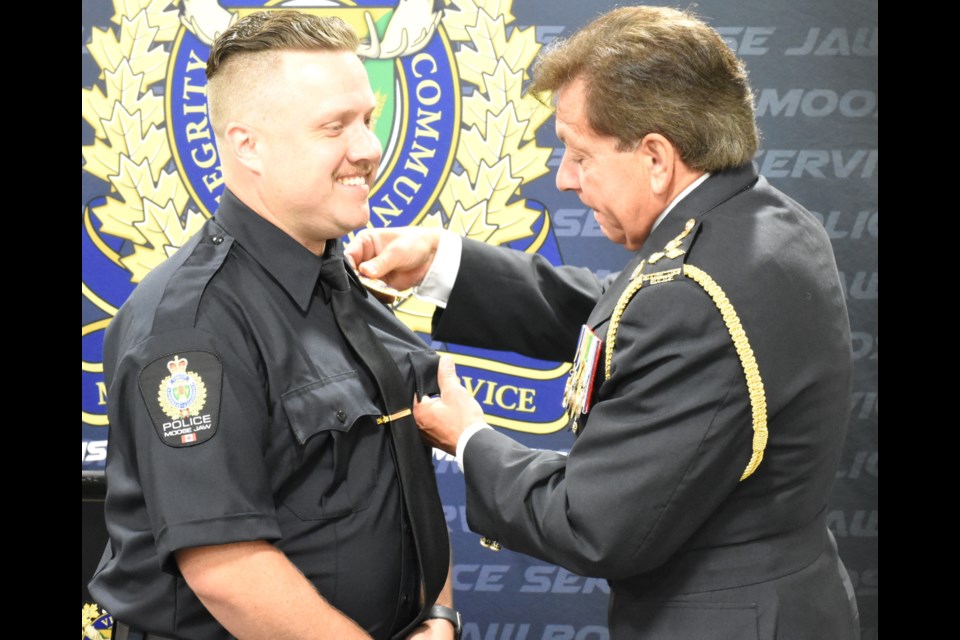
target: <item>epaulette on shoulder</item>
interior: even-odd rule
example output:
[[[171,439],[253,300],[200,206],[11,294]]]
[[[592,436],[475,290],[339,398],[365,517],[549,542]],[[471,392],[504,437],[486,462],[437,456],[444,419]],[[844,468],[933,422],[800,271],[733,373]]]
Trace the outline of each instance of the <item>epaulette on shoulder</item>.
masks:
[[[754,472],[762,460],[768,437],[765,391],[754,354],[736,311],[719,284],[707,273],[694,265],[686,263],[686,254],[699,223],[696,219],[689,219],[681,233],[667,244],[663,250],[653,253],[634,270],[629,283],[616,304],[608,327],[605,352],[605,374],[608,379],[611,375],[612,359],[621,318],[631,300],[642,288],[674,281],[678,278],[687,278],[698,284],[711,298],[719,311],[732,339],[744,373],[752,411],[753,429],[752,456],[740,479],[744,480]]]
[[[157,308],[153,326],[156,331],[166,330],[186,326],[193,326],[199,305],[209,282],[217,273],[230,252],[235,240],[212,221],[208,221],[206,225],[178,250],[173,259],[180,260],[179,264],[169,278],[164,296]],[[174,297],[168,292],[178,292]]]

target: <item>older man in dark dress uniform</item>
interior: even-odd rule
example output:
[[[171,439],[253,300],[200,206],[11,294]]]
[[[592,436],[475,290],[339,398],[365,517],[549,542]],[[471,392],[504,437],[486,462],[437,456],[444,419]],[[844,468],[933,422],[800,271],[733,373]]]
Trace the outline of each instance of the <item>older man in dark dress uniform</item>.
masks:
[[[548,360],[575,360],[566,399],[576,437],[568,456],[529,449],[486,426],[480,406],[458,382],[450,359],[440,363],[441,398],[428,398],[414,410],[418,423],[434,444],[456,455],[465,472],[468,524],[487,540],[610,582],[609,624],[612,638],[744,639],[775,638],[844,639],[858,637],[857,613],[850,583],[825,522],[827,503],[842,450],[850,402],[851,355],[847,313],[829,240],[817,221],[798,204],[769,185],[750,164],[759,141],[745,68],[714,30],[688,14],[666,8],[638,7],[615,10],[547,50],[535,68],[532,91],[556,97],[556,132],[566,148],[556,179],[558,188],[577,192],[608,238],[636,253],[620,273],[601,282],[585,269],[552,266],[540,258],[424,230],[365,231],[348,250],[361,272],[403,287],[421,283],[421,292],[446,305],[434,318],[434,338],[477,346],[508,349]]]

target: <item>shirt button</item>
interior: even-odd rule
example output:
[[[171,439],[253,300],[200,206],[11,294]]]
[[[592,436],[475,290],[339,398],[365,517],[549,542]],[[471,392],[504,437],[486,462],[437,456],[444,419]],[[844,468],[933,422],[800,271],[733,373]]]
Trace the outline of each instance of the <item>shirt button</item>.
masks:
[[[224,239],[222,236],[218,235],[211,237],[211,241],[214,245],[218,245],[222,243]]]
[[[339,422],[343,423],[345,422],[347,418],[347,413],[343,410],[341,409],[336,412],[336,418],[337,418]]]

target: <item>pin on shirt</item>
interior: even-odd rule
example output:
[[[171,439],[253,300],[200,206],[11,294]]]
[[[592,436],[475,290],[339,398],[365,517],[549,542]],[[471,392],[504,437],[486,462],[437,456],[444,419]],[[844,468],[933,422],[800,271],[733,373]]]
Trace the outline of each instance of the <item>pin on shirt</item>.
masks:
[[[362,285],[382,303],[387,305],[395,309],[408,298],[412,295],[412,290],[402,292],[387,285],[384,281],[377,279],[369,278],[358,273],[357,275]]]

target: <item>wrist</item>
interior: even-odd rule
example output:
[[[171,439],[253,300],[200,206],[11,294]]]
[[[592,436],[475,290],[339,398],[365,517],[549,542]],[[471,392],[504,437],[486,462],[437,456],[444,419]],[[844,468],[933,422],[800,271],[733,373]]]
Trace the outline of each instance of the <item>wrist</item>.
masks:
[[[457,439],[455,450],[455,456],[459,468],[463,473],[463,462],[465,449],[470,439],[478,432],[482,430],[492,428],[483,421],[477,421],[466,427]]]
[[[445,308],[450,296],[458,274],[461,255],[461,238],[454,233],[445,231],[438,231],[431,238],[430,254],[427,258],[429,262],[424,274],[415,291],[417,296],[441,308]]]
[[[455,640],[460,640],[462,631],[462,619],[460,614],[457,610],[447,606],[441,605],[435,605],[427,610],[426,620],[431,621],[436,621],[440,623],[448,623],[453,627]]]

